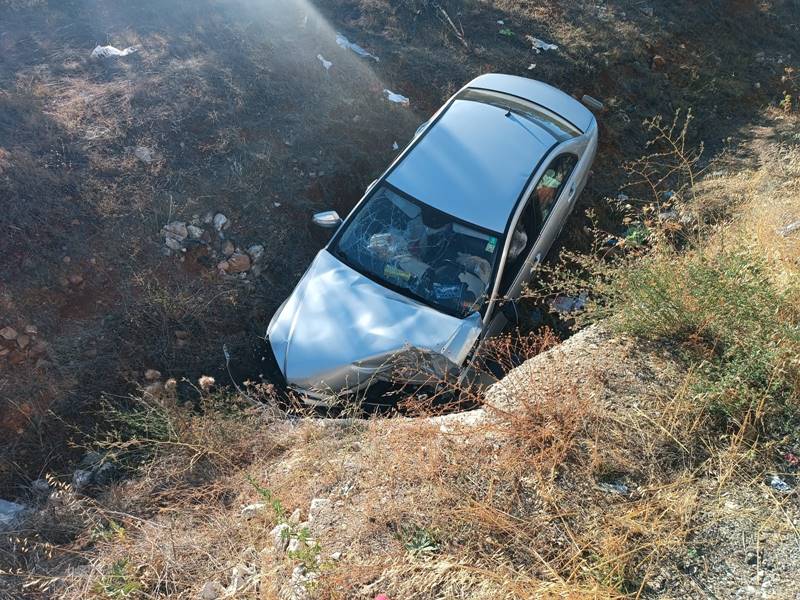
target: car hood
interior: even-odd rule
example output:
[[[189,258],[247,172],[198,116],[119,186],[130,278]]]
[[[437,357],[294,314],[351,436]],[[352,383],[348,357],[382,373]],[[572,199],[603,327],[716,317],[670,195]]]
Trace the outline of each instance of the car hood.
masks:
[[[478,313],[462,319],[445,314],[386,288],[348,267],[326,250],[321,250],[291,295],[275,314],[268,328],[267,335],[278,365],[289,384],[310,391],[337,392],[361,387],[372,377],[387,370],[387,366],[398,356],[422,358],[428,366],[437,362],[436,373],[451,371],[461,365],[477,339],[481,329],[481,319]]]

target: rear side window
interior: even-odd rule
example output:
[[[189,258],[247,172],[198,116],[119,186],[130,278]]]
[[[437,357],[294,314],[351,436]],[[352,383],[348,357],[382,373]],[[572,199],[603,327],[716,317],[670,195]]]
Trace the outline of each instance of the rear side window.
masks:
[[[541,225],[545,222],[552,211],[556,201],[563,191],[565,185],[577,162],[577,157],[571,154],[563,154],[553,160],[537,183],[533,193],[533,199],[537,206]]]

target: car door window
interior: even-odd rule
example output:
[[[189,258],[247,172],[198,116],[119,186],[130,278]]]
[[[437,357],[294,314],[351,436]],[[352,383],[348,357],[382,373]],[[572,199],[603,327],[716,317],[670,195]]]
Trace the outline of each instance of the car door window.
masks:
[[[562,154],[554,159],[545,171],[534,189],[533,198],[536,202],[538,214],[542,224],[544,223],[552,212],[556,202],[577,162],[577,157],[571,154]]]
[[[553,160],[540,178],[528,200],[512,233],[508,253],[500,287],[500,294],[506,295],[517,276],[523,267],[535,244],[543,227],[577,162],[577,157],[571,154],[562,154]]]

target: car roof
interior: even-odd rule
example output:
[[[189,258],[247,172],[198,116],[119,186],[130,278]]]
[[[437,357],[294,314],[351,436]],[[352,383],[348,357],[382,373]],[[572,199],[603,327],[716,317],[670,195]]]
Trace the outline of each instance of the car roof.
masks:
[[[476,89],[482,89],[505,93],[531,101],[552,111],[585,133],[590,127],[594,119],[593,113],[573,97],[558,89],[544,82],[523,77],[503,74],[490,73],[479,76],[468,83],[466,87]]]
[[[559,142],[552,134],[536,123],[493,105],[457,98],[388,175],[387,181],[400,190],[433,207],[469,223],[498,232],[503,232],[520,196],[537,164]]]

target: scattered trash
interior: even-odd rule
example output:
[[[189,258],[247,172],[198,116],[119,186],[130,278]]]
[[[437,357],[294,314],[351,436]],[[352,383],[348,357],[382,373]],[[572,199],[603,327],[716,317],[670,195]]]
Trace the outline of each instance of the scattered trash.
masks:
[[[598,111],[602,111],[604,108],[604,104],[597,99],[591,96],[587,95],[582,95],[581,102],[586,106],[592,110]]]
[[[138,146],[133,149],[134,156],[143,162],[147,164],[152,163],[155,159],[155,154],[153,150],[147,147],[143,146]]]
[[[333,63],[332,62],[327,60],[320,54],[318,54],[317,57],[321,63],[323,67],[327,70],[331,70],[330,69]]]
[[[339,33],[336,33],[336,44],[343,48],[351,50],[360,56],[366,58],[371,58],[377,61],[381,60],[378,57],[370,53],[358,44],[349,41],[346,37]]]
[[[138,46],[131,46],[121,50],[113,46],[101,46],[97,45],[94,49],[91,54],[92,59],[93,58],[123,57],[139,51],[140,47]]]
[[[399,146],[397,142],[395,140],[392,145],[392,149],[396,151],[397,150],[399,150]]]
[[[12,502],[6,500],[0,499],[0,530],[14,526],[27,510],[25,506]]]
[[[496,22],[497,24],[502,26],[506,24],[505,23],[504,20],[497,20]]]
[[[410,104],[410,99],[402,95],[391,91],[385,88],[383,91],[384,96],[391,102],[401,104],[406,106]]]
[[[800,466],[800,457],[791,452],[786,452],[783,456],[784,460],[794,467]]]
[[[629,492],[629,487],[622,483],[615,483],[603,482],[597,484],[597,488],[603,491],[608,493],[612,493],[622,495],[627,495]]]
[[[506,37],[512,37],[515,35],[513,31],[511,29],[507,28],[502,28],[504,29],[500,29],[498,33]]]
[[[551,308],[559,314],[567,314],[582,310],[585,306],[588,298],[588,293],[584,291],[578,297],[573,297],[562,295],[555,297],[550,303]]]
[[[771,487],[777,491],[782,492],[788,492],[792,489],[790,485],[782,479],[776,475],[773,475],[769,483]]]
[[[778,234],[784,237],[787,237],[797,231],[800,231],[800,220],[798,220],[783,227],[778,230]]]
[[[558,46],[557,45],[548,43],[542,40],[531,35],[526,35],[525,39],[530,42],[534,51],[538,54],[542,51],[557,50]]]
[[[531,63],[527,68],[527,70],[532,70],[536,68],[536,63]]]

